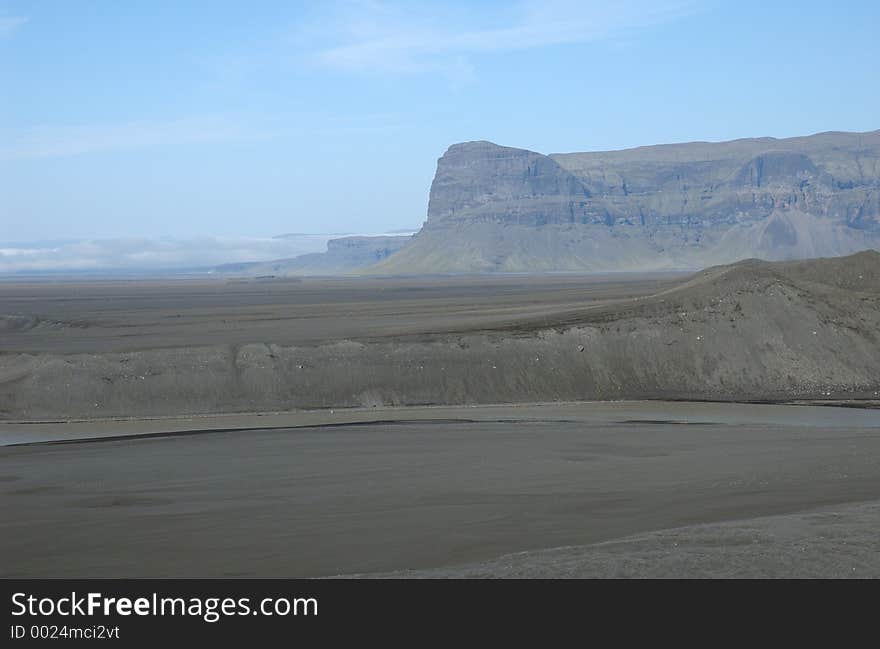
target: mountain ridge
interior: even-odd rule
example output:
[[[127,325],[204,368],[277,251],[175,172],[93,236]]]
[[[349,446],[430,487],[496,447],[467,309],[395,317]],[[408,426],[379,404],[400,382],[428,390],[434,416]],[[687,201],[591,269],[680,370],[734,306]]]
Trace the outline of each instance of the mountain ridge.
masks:
[[[793,138],[746,138],[716,143],[698,142],[656,145],[602,152],[544,154],[481,140],[452,144],[439,160],[429,198],[427,221],[410,243],[369,270],[386,273],[519,271],[695,269],[749,257],[777,260],[843,255],[880,247],[880,134],[880,130],[862,133],[828,132]]]

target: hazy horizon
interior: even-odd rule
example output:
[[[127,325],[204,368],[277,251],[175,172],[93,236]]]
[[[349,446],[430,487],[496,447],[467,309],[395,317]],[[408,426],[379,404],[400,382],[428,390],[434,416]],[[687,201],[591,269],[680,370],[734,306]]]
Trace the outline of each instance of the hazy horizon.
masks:
[[[286,232],[375,234],[421,227],[437,158],[453,143],[480,139],[547,153],[617,149],[661,143],[807,135],[830,130],[867,131],[879,128],[873,107],[880,97],[871,62],[880,59],[880,46],[872,31],[880,18],[880,4],[854,1],[844,13],[825,3],[700,2],[688,0],[593,2],[408,4],[394,2],[262,3],[256,8],[233,3],[55,4],[0,0],[0,272],[11,272],[42,257],[55,269],[91,263],[87,254],[65,260],[74,243],[97,242],[113,258],[111,242],[143,243],[142,255],[200,264],[211,245],[195,244],[186,261],[182,245],[172,254],[156,242],[219,241],[214,252],[230,251],[227,262],[274,259],[274,245],[255,244]],[[29,242],[64,241],[63,253],[23,251]]]
[[[349,236],[374,236],[391,235],[404,236],[414,232],[401,230],[392,232],[364,232],[302,233],[282,234],[270,237],[216,237],[208,236],[188,238],[159,237],[151,238],[140,237],[101,239],[75,239],[48,241],[8,242],[0,241],[0,274],[18,275],[64,273],[84,273],[122,271],[203,271],[226,264],[268,261],[293,258],[305,254],[325,252],[329,240]]]

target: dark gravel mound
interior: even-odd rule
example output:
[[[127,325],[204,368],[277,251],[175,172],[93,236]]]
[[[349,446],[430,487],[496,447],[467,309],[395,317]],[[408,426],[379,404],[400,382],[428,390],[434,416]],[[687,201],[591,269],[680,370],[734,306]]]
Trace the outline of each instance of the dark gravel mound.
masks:
[[[93,354],[6,354],[0,357],[0,409],[7,418],[46,418],[155,415],[206,412],[435,404],[513,403],[561,400],[658,399],[754,401],[876,399],[880,393],[880,253],[862,253],[845,258],[779,263],[751,261],[705,270],[678,287],[650,296],[612,301],[488,326],[475,320],[474,326],[412,334],[367,337],[302,346],[283,346],[267,340],[254,343]]]

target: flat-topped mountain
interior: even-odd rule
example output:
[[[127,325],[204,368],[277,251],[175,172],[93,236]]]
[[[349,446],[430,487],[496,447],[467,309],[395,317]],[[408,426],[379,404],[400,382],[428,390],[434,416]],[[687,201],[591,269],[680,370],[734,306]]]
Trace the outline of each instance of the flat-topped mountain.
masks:
[[[320,253],[310,253],[287,259],[281,259],[263,262],[252,262],[223,265],[215,268],[214,273],[250,276],[306,276],[341,275],[369,267],[386,258],[404,246],[410,239],[412,235],[348,236],[327,241],[327,251]]]
[[[373,268],[379,273],[561,270],[628,270],[697,268],[749,258],[779,260],[844,255],[867,249],[880,249],[880,131],[862,133],[833,132],[788,139],[760,138],[717,143],[700,142],[642,147],[619,151],[546,155],[482,141],[452,145],[439,160],[430,194],[427,221],[410,244]]]

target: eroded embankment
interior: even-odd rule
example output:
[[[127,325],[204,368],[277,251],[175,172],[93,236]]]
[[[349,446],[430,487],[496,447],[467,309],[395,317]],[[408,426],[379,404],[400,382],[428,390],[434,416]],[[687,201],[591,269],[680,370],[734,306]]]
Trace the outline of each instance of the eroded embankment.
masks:
[[[810,264],[773,264],[751,261],[705,271],[676,289],[650,297],[576,313],[548,315],[539,322],[518,322],[488,330],[414,337],[352,340],[307,347],[287,347],[264,343],[96,354],[5,354],[0,361],[0,416],[11,419],[38,419],[154,415],[388,405],[499,403],[527,401],[628,399],[757,400],[876,398],[880,390],[880,294],[876,281],[880,253],[863,253],[841,260],[816,260]],[[833,278],[824,282],[822,263],[834,268]]]

